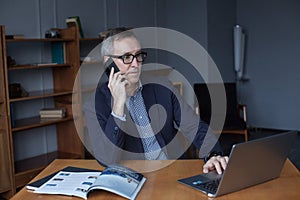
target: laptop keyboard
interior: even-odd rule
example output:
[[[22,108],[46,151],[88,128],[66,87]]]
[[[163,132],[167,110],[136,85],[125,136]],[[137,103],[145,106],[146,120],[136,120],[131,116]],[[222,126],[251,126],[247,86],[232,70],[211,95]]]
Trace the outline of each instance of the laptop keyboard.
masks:
[[[197,185],[199,188],[200,189],[204,191],[207,191],[208,193],[215,194],[217,191],[220,181],[220,179],[215,179],[217,180],[214,180],[210,182],[206,182],[198,184]]]

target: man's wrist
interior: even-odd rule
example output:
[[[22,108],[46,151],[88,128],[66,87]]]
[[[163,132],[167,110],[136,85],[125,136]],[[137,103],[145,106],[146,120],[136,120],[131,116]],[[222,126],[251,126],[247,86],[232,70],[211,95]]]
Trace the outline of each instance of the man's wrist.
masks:
[[[122,116],[120,116],[116,114],[112,111],[111,114],[112,116],[122,121],[126,121],[126,114],[125,114]]]
[[[204,158],[204,161],[205,163],[211,158],[215,156],[223,156],[223,153],[221,152],[215,151],[210,152],[208,155],[207,154]]]

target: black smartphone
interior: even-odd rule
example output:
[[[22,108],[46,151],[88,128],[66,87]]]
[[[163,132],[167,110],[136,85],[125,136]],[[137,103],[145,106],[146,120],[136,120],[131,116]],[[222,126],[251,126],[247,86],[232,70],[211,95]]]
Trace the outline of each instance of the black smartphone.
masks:
[[[113,58],[109,58],[106,62],[104,66],[105,66],[105,72],[108,77],[109,77],[112,67],[114,67],[114,73],[116,73],[120,71],[119,69],[112,59]]]

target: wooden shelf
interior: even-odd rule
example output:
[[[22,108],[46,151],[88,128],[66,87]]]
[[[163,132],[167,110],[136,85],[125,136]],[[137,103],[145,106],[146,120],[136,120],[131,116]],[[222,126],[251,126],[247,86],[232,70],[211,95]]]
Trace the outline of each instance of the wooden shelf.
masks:
[[[50,164],[53,160],[58,159],[64,159],[68,158],[73,159],[80,158],[80,155],[73,154],[69,153],[55,151],[55,152],[48,153],[44,154],[34,157],[15,162],[15,172],[17,173],[16,175],[17,177],[19,172],[20,173],[33,169],[37,168],[41,168],[45,167]]]
[[[50,90],[36,91],[29,92],[29,96],[25,97],[17,98],[10,99],[10,103],[21,101],[28,100],[38,99],[50,97],[54,97],[58,96],[69,95],[73,93],[73,91],[67,90],[69,91],[63,90],[58,90],[48,89]]]
[[[71,42],[75,40],[70,38],[71,39],[63,38],[65,39],[59,38],[24,38],[20,39],[6,39],[6,42]]]
[[[103,41],[103,38],[81,38],[78,40],[83,41],[101,41],[99,42]]]
[[[30,65],[31,64],[25,65],[19,65],[8,67],[8,70],[16,70],[33,69],[48,68],[52,67],[50,68],[58,68],[71,67],[71,65],[69,64],[44,64],[40,63],[42,64]]]
[[[73,118],[72,116],[68,116],[64,118],[58,119],[53,119],[45,120],[47,119],[42,119],[38,116],[36,117],[34,117],[17,120],[14,121],[15,126],[12,128],[12,132],[22,131],[24,130],[41,127],[52,125],[68,121],[73,120]]]
[[[9,186],[5,188],[2,188],[0,189],[0,193],[2,193],[6,192],[10,190],[10,187]]]
[[[55,151],[55,152],[48,153],[44,154],[34,157],[15,162],[15,176],[14,174],[16,188],[18,188],[22,187],[28,183],[30,181],[41,171],[48,165],[53,161],[56,159],[68,159],[66,158],[76,159],[80,158],[80,155],[73,154],[69,153]]]
[[[82,66],[87,65],[103,65],[103,62],[99,61],[81,61],[81,63],[80,63]]]

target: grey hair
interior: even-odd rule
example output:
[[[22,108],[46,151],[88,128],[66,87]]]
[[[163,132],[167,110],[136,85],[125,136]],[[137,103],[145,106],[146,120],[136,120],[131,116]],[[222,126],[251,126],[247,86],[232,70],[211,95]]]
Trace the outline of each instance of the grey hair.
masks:
[[[107,55],[112,55],[114,50],[114,41],[119,40],[121,40],[125,38],[132,37],[137,39],[134,33],[130,30],[132,28],[118,27],[120,28],[109,29],[102,43],[100,52],[102,58]]]
[[[105,55],[109,55],[113,53],[113,41],[112,37],[109,37],[103,41],[101,47],[101,56],[104,57]]]

